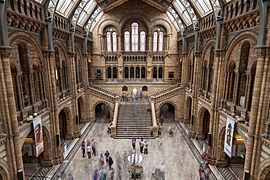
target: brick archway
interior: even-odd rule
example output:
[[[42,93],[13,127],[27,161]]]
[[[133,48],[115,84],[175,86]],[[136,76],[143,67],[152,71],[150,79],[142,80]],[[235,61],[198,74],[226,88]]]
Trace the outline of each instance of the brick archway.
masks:
[[[7,167],[8,167],[5,161],[4,160],[0,160],[0,179],[6,180],[10,180],[10,178],[9,174],[10,174]]]
[[[165,122],[169,120],[170,121],[175,121],[175,111],[177,110],[177,106],[172,102],[168,101],[164,101],[166,102],[162,102],[159,106],[159,109],[160,121],[165,121]]]
[[[113,111],[109,103],[108,103],[104,101],[99,101],[95,103],[93,107],[93,111],[96,113],[94,113],[94,117],[95,121],[104,122],[110,122],[112,119],[113,115]]]
[[[58,118],[59,128],[60,138],[65,139],[71,139],[73,135],[73,131],[75,126],[75,124],[72,119],[72,115],[71,111],[68,107],[64,107],[59,111]]]

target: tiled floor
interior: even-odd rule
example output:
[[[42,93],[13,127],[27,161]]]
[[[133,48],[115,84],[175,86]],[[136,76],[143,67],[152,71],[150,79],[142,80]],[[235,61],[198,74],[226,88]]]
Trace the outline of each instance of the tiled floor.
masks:
[[[177,131],[174,124],[164,124],[163,136],[157,139],[152,139],[148,140],[149,148],[149,154],[146,155],[142,154],[143,158],[142,165],[144,169],[141,179],[144,180],[154,180],[152,173],[157,168],[162,168],[162,163],[165,163],[165,176],[166,180],[195,180],[199,179],[198,174],[198,165],[191,153],[188,147],[184,141],[179,131]],[[106,132],[108,124],[96,123],[91,131],[88,135],[88,139],[92,139],[94,138],[97,143],[97,148],[98,154],[103,153],[108,150],[114,161],[113,167],[115,171],[114,176],[114,180],[127,180],[131,179],[127,169],[129,162],[127,161],[127,157],[131,152],[132,148],[131,144],[131,140],[123,139],[112,139]],[[93,171],[98,168],[99,156],[90,158],[83,158],[80,148],[66,172],[66,176],[73,176],[75,180],[81,180],[92,179]],[[168,134],[168,130],[169,126],[175,127],[174,128],[175,135],[171,138]],[[139,141],[137,139],[136,152],[139,153]]]

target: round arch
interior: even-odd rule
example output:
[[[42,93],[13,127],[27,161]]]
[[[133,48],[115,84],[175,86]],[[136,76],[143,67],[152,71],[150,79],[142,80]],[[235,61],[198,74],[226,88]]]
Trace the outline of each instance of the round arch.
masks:
[[[58,120],[60,132],[60,137],[62,140],[66,139],[66,135],[68,134],[68,130],[71,130],[71,124],[74,124],[70,122],[72,121],[71,111],[68,107],[64,107],[59,111],[58,116]]]
[[[267,179],[270,175],[270,159],[266,159],[260,163],[258,177],[260,180],[267,180]]]
[[[215,49],[215,40],[211,39],[207,41],[204,47],[202,53],[202,57],[204,61],[204,58],[208,50],[212,48],[210,47],[214,47]]]
[[[0,159],[0,179],[6,180],[10,180],[10,178],[9,174],[10,174],[8,170],[8,166],[4,160]]]
[[[152,23],[151,23],[150,27],[151,31],[154,27],[159,26],[163,26],[166,30],[168,35],[171,34],[172,34],[172,26],[170,25],[171,24],[166,21],[167,20],[160,19],[156,19],[152,21],[154,22]]]
[[[76,123],[78,124],[82,121],[80,120],[84,120],[85,116],[85,108],[84,99],[81,95],[80,97],[78,97],[77,101],[78,113],[77,111],[78,115],[77,113],[78,117],[76,119]]]
[[[107,103],[103,101],[102,101],[95,103],[94,107],[95,117],[96,118],[94,118],[96,122],[109,122],[111,117],[111,113],[112,111],[111,106]]]
[[[226,55],[225,56],[225,61],[228,62],[229,62],[229,60],[231,56],[231,54],[235,48],[238,43],[244,40],[245,41],[249,41],[251,45],[254,44],[255,46],[258,38],[258,35],[253,32],[244,32],[240,34],[239,34],[233,38],[231,42],[230,42],[228,46]]]
[[[224,145],[225,138],[225,134],[226,126],[223,126],[220,131],[218,137],[218,151],[217,151],[218,153],[217,158],[218,156],[218,160],[225,160]]]
[[[68,59],[68,57],[65,46],[62,42],[58,40],[54,40],[53,42],[54,46],[55,49],[56,47],[62,51],[64,55],[66,62]]]
[[[117,21],[119,20],[115,19],[107,19],[103,21],[99,24],[98,29],[98,34],[102,35],[104,31],[108,26],[113,26],[116,30],[118,35],[119,33],[120,35],[121,30],[120,29],[119,23]]]
[[[151,25],[150,21],[148,19],[143,16],[139,15],[130,15],[132,16],[127,16],[124,18],[119,22],[119,26],[121,30],[121,33],[123,33],[122,30],[126,24],[127,23],[134,20],[135,22],[136,20],[141,22],[144,23],[147,29],[147,32],[149,32]]]
[[[192,98],[191,96],[187,96],[185,99],[185,105],[184,110],[185,114],[184,117],[186,121],[187,122],[191,124],[192,124],[194,123],[192,119]]]
[[[38,49],[38,52],[40,56],[41,59],[43,59],[43,55],[41,50],[42,48],[37,42],[36,40],[27,34],[23,32],[15,32],[17,33],[13,33],[11,36],[10,34],[9,41],[11,47],[13,43],[19,40],[22,40],[32,45],[33,45],[33,46],[37,51]]]
[[[160,121],[161,123],[165,121],[169,120],[169,122],[174,122],[175,120],[175,111],[177,110],[177,106],[172,102],[168,101],[161,103],[159,106]]]
[[[210,112],[207,108],[203,107],[199,110],[198,118],[199,120],[199,125],[200,123],[199,127],[201,127],[201,130],[203,137],[204,135],[203,139],[206,140],[209,132],[210,122]]]

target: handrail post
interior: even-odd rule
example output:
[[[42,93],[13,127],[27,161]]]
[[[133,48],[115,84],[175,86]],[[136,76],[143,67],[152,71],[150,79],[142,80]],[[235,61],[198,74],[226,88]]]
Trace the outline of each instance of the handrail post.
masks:
[[[152,122],[151,131],[154,138],[158,137],[158,128],[156,120],[156,116],[154,102],[151,97],[149,99],[151,107]]]
[[[115,98],[115,102],[114,115],[112,123],[110,127],[111,131],[111,137],[113,137],[113,139],[116,135],[116,128],[118,115],[119,105],[120,101],[119,103],[120,99],[119,96],[116,96]]]

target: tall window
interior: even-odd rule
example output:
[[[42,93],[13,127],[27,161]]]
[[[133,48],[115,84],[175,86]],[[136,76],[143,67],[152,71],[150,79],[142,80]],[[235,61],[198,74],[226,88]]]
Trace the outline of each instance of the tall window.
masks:
[[[164,48],[164,30],[163,30],[160,28],[156,28],[153,33],[153,52],[163,52]]]
[[[138,24],[136,23],[134,23],[130,26],[132,26],[132,36],[131,34],[132,38],[132,51],[138,51],[138,45],[139,47],[138,42],[138,35],[139,37],[138,32]]]
[[[126,51],[130,51],[130,34],[127,30],[124,35],[124,50]]]
[[[133,22],[124,28],[124,51],[126,52],[133,51],[131,52],[136,52],[140,51],[141,52],[145,52],[146,50],[146,28],[145,28],[137,23],[138,22]]]
[[[117,50],[117,34],[115,29],[114,28],[110,28],[106,30],[106,51],[109,52],[116,52]]]
[[[146,49],[145,45],[146,41],[145,42],[146,36],[146,35],[144,31],[141,31],[140,34],[140,51],[145,51]]]

